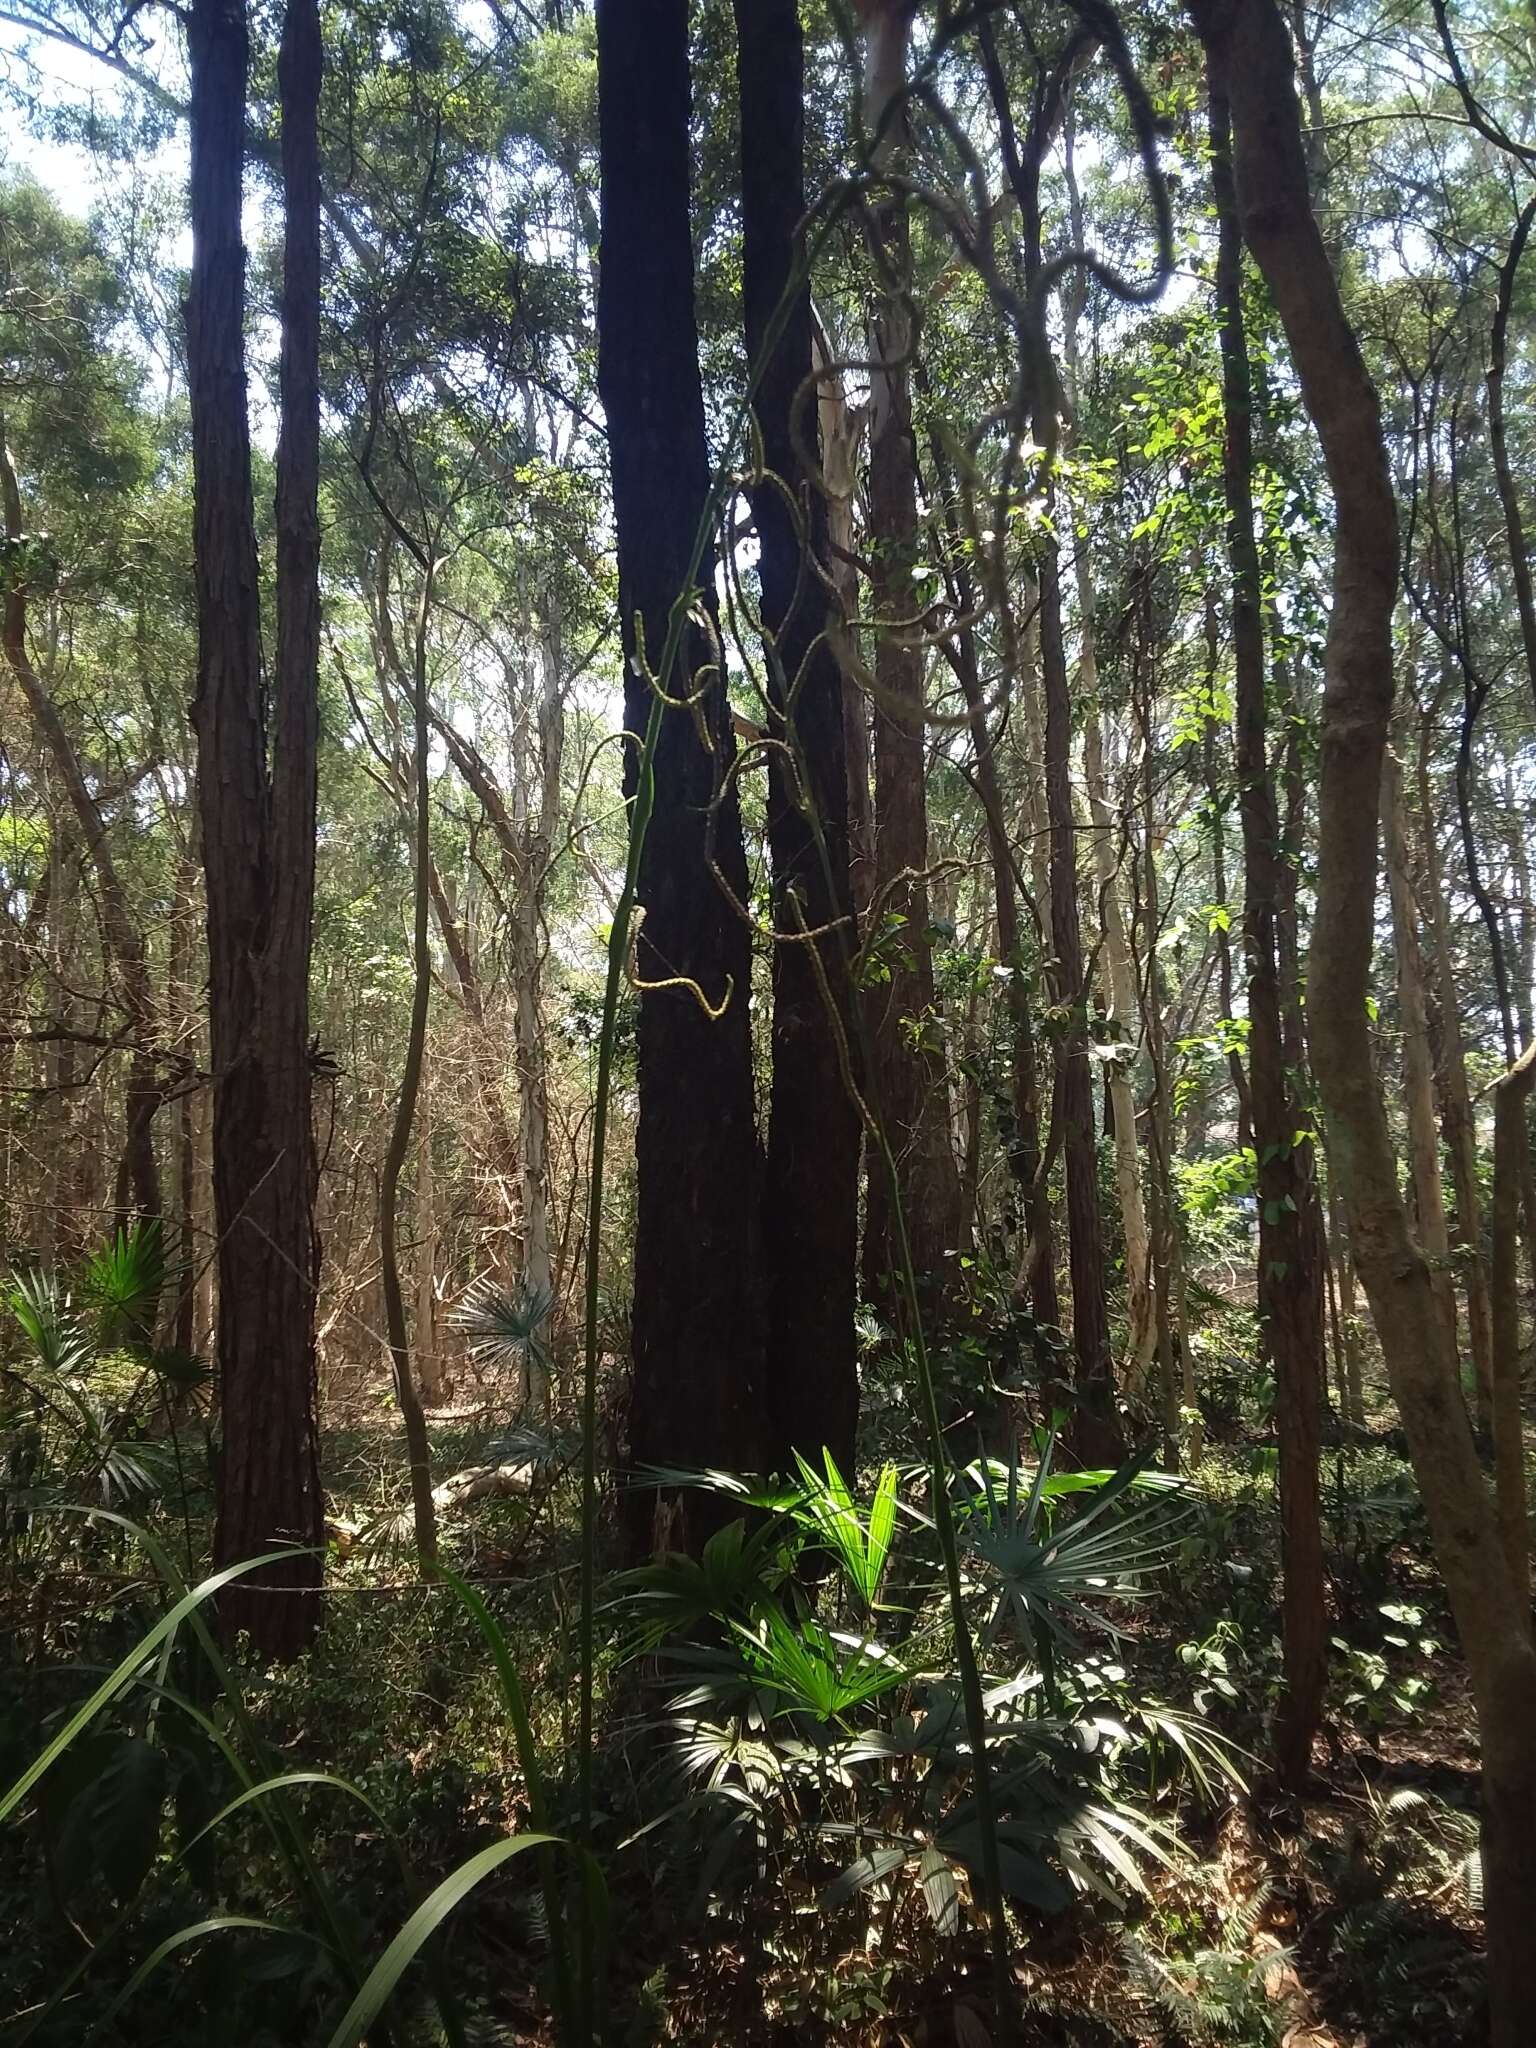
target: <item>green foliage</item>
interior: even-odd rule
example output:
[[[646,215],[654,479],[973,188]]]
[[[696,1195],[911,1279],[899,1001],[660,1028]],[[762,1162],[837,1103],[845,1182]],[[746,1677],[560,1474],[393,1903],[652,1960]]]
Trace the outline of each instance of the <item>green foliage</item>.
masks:
[[[933,1518],[901,1494],[896,1468],[885,1464],[863,1501],[828,1458],[824,1475],[802,1459],[795,1489],[759,1489],[724,1475],[695,1475],[695,1483],[756,1507],[710,1540],[699,1559],[669,1558],[625,1575],[616,1588],[628,1654],[655,1660],[673,1736],[663,1809],[634,1839],[663,1835],[662,1868],[693,1868],[696,1907],[745,1911],[747,1871],[772,1868],[782,1886],[814,1885],[826,1909],[851,1909],[863,1898],[912,1899],[936,1937],[953,1938],[965,1925],[982,1846],[958,1679],[929,1675],[946,1637],[929,1551]],[[1108,1676],[1081,1639],[1106,1627],[1105,1603],[1138,1592],[1167,1549],[1165,1498],[1126,1511],[1137,1486],[1164,1497],[1167,1486],[1130,1465],[1115,1473],[1054,1473],[1049,1439],[1032,1471],[985,1461],[953,1476],[956,1523],[973,1590],[993,1619],[977,1636],[985,1652],[1002,1648],[1003,1621],[1016,1618],[1036,1668],[1009,1658],[984,1689],[986,1745],[995,1781],[999,1870],[1008,1896],[1033,1912],[1061,1912],[1078,1889],[1114,1903],[1144,1884],[1142,1868],[1178,1854],[1164,1820],[1135,1803],[1154,1748],[1205,1794],[1235,1773],[1229,1750],[1173,1711],[1134,1698],[1109,1704]],[[817,1583],[801,1561],[819,1557],[832,1568]]]
[[[1198,1930],[1167,1926],[1127,1940],[1124,1948],[1133,1974],[1150,1996],[1176,2040],[1195,2048],[1277,2048],[1290,2034],[1296,2003],[1284,1990],[1291,1952],[1259,1932],[1269,1901],[1269,1888],[1263,1885],[1250,1898],[1227,1903],[1215,1941],[1191,1942],[1188,1936]]]

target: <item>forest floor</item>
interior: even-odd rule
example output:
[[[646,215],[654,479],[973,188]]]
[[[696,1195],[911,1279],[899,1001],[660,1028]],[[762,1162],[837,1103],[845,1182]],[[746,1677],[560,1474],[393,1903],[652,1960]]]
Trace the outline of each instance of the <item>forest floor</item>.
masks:
[[[1164,1593],[1123,1621],[1118,1655],[1130,1679],[1201,1713],[1250,1756],[1248,1791],[1178,1815],[1187,1854],[1120,1913],[1086,1900],[1064,1916],[1023,1926],[1015,1970],[1034,2040],[1101,2048],[1155,2048],[1206,2041],[1309,2048],[1432,2048],[1477,2038],[1482,1966],[1475,1866],[1477,1765],[1472,1709],[1404,1461],[1384,1412],[1370,1435],[1330,1450],[1327,1513],[1334,1648],[1327,1721],[1308,1798],[1297,1804],[1266,1785],[1262,1760],[1278,1672],[1273,1448],[1233,1417],[1198,1472],[1194,1524]],[[653,1878],[642,1847],[629,1871],[614,1868],[615,1915],[625,1929],[615,1988],[634,2013],[632,2040],[979,2044],[988,1992],[980,1960],[957,1943],[946,1954],[916,1925],[871,1916],[871,1939],[834,1941],[812,1898],[768,1894],[698,1922]],[[575,1533],[566,1482],[540,1497],[476,1506],[459,1533],[465,1570],[508,1601],[553,1749],[569,1738],[569,1703],[559,1677]],[[455,1674],[454,1649],[428,1625],[428,1598],[402,1586],[391,1632],[392,1690],[418,1707],[423,1727],[409,1754],[418,1797],[441,1815],[466,1764],[487,1796],[507,1762],[485,1751],[482,1716]],[[536,2039],[533,1997],[510,1994],[521,1929],[493,1913],[479,1931],[522,2039]],[[350,1467],[374,1502],[396,1451],[392,1432],[359,1429],[334,1446],[327,1469]],[[621,1814],[640,1769],[621,1678],[608,1701],[619,1733],[600,1760],[609,1800]],[[485,1458],[488,1422],[458,1411],[435,1423],[437,1470]]]
[[[1247,1785],[1159,1801],[1181,1844],[1116,1905],[1081,1894],[1065,1912],[1016,1915],[1014,1969],[1032,2043],[1088,2048],[1446,2048],[1480,2036],[1481,1973],[1473,1716],[1413,1486],[1384,1408],[1369,1433],[1328,1450],[1324,1505],[1334,1645],[1327,1718],[1307,1799],[1294,1803],[1267,1785],[1262,1761],[1278,1682],[1278,1546],[1273,1452],[1257,1405],[1246,1415],[1216,1401],[1173,1566],[1100,1648],[1103,1698],[1113,1712],[1148,1696],[1166,1700],[1238,1747]],[[356,1408],[323,1445],[333,1523],[326,1624],[317,1649],[297,1667],[252,1675],[247,1698],[268,1747],[292,1769],[331,1774],[368,1800],[380,1826],[323,1789],[304,1796],[311,1854],[356,1910],[364,1950],[377,1954],[402,1918],[388,1832],[423,1886],[529,1816],[504,1705],[482,1636],[446,1587],[422,1585],[408,1562],[405,1477],[396,1420],[384,1401]],[[770,1862],[698,1911],[692,1885],[656,1849],[653,1767],[660,1739],[645,1690],[606,1650],[598,1674],[597,1805],[613,1914],[611,2002],[618,2048],[654,2043],[977,2045],[989,2039],[987,1967],[972,1935],[940,1940],[917,1903],[824,1909],[816,1886]],[[476,1500],[444,1517],[445,1551],[498,1617],[530,1700],[539,1748],[555,1769],[575,1747],[576,1485],[569,1466],[546,1459],[529,1493]],[[22,1612],[11,1610],[0,1674],[12,1750],[80,1694],[78,1671],[118,1643],[145,1582],[110,1535],[55,1574],[47,1684],[15,1663]],[[540,1901],[516,1865],[461,1906],[443,1938],[473,2021],[469,2043],[543,2042]],[[91,1903],[49,1915],[60,1880],[51,1848],[40,1865],[0,1874],[0,1922],[39,1931],[0,1962],[0,2015],[28,2010],[40,1983],[101,1935]],[[198,2014],[222,1996],[194,1959],[161,1977],[158,1998],[118,2017],[107,2038],[126,2044],[202,2041]],[[440,1475],[522,1454],[495,1398],[432,1418],[434,1469]],[[305,2040],[261,2003],[282,1988],[253,1974],[222,2038],[237,2048]],[[283,1909],[254,1863],[237,1895],[243,1911]],[[194,1548],[207,1502],[192,1499],[184,1534]]]

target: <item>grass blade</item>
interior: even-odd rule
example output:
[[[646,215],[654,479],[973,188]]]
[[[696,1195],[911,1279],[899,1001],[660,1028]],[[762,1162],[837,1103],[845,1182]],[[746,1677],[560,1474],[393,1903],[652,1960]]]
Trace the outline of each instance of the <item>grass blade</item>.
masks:
[[[560,1837],[532,1833],[498,1840],[465,1861],[442,1882],[411,1915],[372,1968],[327,2044],[327,2048],[355,2048],[388,2002],[404,1972],[427,1941],[463,1899],[486,1877],[513,1857],[529,1849],[559,1843]]]
[[[86,2039],[92,2039],[108,2026],[158,1966],[178,1949],[211,1933],[228,1930],[243,1929],[290,1935],[296,1934],[305,1939],[315,1939],[303,1930],[288,1928],[276,1923],[241,1915],[219,1915],[191,1924],[166,1937],[136,1969],[111,2004],[92,2027]]]
[[[35,1785],[127,1681],[131,1680],[153,1651],[179,1626],[182,1620],[225,1585],[256,1570],[298,1554],[292,1550],[285,1550],[242,1561],[210,1577],[188,1592],[142,1638],[32,1762],[0,1800],[0,1823],[11,1815]]]

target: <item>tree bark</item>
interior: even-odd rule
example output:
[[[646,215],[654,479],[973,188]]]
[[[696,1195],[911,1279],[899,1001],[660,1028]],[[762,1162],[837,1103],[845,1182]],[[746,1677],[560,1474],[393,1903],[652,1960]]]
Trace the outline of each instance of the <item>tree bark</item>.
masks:
[[[448,1390],[437,1340],[435,1272],[437,1230],[430,1085],[424,1076],[420,1107],[413,1222],[415,1302],[414,1335],[418,1377],[424,1406],[440,1406]]]
[[[247,1630],[261,1655],[292,1656],[308,1643],[319,1617],[312,1591],[320,1585],[323,1520],[315,1425],[313,1155],[310,1113],[307,971],[313,879],[315,664],[318,633],[318,96],[322,54],[314,0],[290,0],[280,57],[285,221],[278,510],[279,617],[275,772],[268,776],[243,331],[244,289],[241,202],[249,33],[241,0],[195,0],[190,13],[192,266],[186,333],[194,463],[194,530],[199,637],[195,722],[208,922],[216,1225],[219,1239],[219,1367],[223,1428],[215,1559],[222,1566],[281,1545],[303,1545],[300,1554],[232,1585],[219,1604],[225,1627]]]
[[[1045,778],[1050,837],[1050,926],[1055,963],[1053,994],[1061,1021],[1056,1046],[1056,1113],[1064,1134],[1067,1227],[1077,1408],[1068,1425],[1068,1439],[1085,1466],[1114,1465],[1126,1449],[1116,1409],[1108,1323],[1102,1217],[1099,1211],[1092,1078],[1088,1048],[1086,987],[1077,891],[1076,827],[1070,777],[1072,711],[1062,632],[1059,559],[1054,541],[1046,538],[1039,551],[1041,663],[1045,702]]]
[[[1503,393],[1506,370],[1508,325],[1518,269],[1536,217],[1536,200],[1533,196],[1519,213],[1499,278],[1494,319],[1492,323],[1486,385],[1489,413],[1489,442],[1507,538],[1528,683],[1536,703],[1536,594],[1519,496],[1508,449]]]
[[[1485,1886],[1492,2048],[1519,2048],[1536,2004],[1536,1946],[1528,1937],[1536,1902],[1536,1671],[1528,1613],[1508,1570],[1493,1505],[1485,1489],[1427,1265],[1408,1227],[1386,1115],[1372,1067],[1367,999],[1375,909],[1380,776],[1392,705],[1391,621],[1398,584],[1397,526],[1377,400],[1310,209],[1290,47],[1274,0],[1197,0],[1191,11],[1232,110],[1238,195],[1244,236],[1270,287],[1325,460],[1334,498],[1333,594],[1326,649],[1317,890],[1309,981],[1312,1045],[1359,1269],[1369,1297],[1478,1702],[1483,1765]]]
[[[1507,1563],[1517,1594],[1528,1615],[1530,1599],[1529,1539],[1521,1384],[1518,1249],[1521,1208],[1521,1178],[1528,1152],[1526,1111],[1536,1073],[1536,1046],[1534,1042],[1495,1085],[1495,1129],[1492,1216],[1492,1416],[1497,1517]]]
[[[1210,67],[1211,178],[1219,231],[1216,292],[1222,368],[1227,553],[1232,577],[1232,631],[1235,679],[1235,755],[1244,856],[1244,932],[1249,1030],[1248,1074],[1259,1201],[1258,1294],[1262,1326],[1275,1373],[1283,1572],[1282,1626],[1284,1690],[1276,1728],[1276,1764],[1281,1784],[1298,1791],[1306,1781],[1326,1683],[1327,1628],[1319,1482],[1323,1340],[1322,1278],[1303,1212],[1313,1198],[1308,1167],[1310,1140],[1300,1136],[1302,1111],[1287,1066],[1282,1023],[1277,930],[1283,856],[1279,815],[1268,751],[1262,581],[1254,524],[1251,378],[1241,304],[1242,244],[1232,172],[1230,114],[1220,70]]]
[[[709,474],[694,311],[689,195],[690,103],[687,0],[598,0],[597,21],[601,163],[602,257],[598,300],[599,386],[608,424],[626,672],[625,717],[631,733],[647,728],[656,684],[666,695],[654,761],[654,808],[639,871],[639,902],[646,915],[634,948],[640,990],[630,1463],[754,1468],[764,1453],[763,1342],[758,1276],[757,1167],[748,1001],[751,969],[749,929],[709,868],[711,857],[739,901],[747,891],[739,812],[729,766],[734,746],[713,618],[714,545],[700,530],[708,516]],[[634,1547],[651,1548],[653,1498],[637,1487],[628,1494]],[[654,1503],[675,1547],[706,1533],[701,1522],[679,1532],[680,1502]],[[688,607],[672,669],[659,673],[674,606]],[[633,793],[638,759],[631,753],[627,786]]]
[[[1077,696],[1085,707],[1084,764],[1092,828],[1093,862],[1101,917],[1105,976],[1111,1016],[1125,1036],[1128,1057],[1109,1066],[1106,1079],[1113,1130],[1117,1195],[1121,1216],[1127,1291],[1126,1390],[1137,1392],[1155,1353],[1166,1349],[1163,1333],[1171,1328],[1165,1299],[1154,1306],[1154,1277],[1161,1286],[1168,1273],[1166,1234],[1159,1275],[1154,1276],[1154,1250],[1143,1188],[1133,1070],[1142,1025],[1126,917],[1121,868],[1128,837],[1109,802],[1104,763],[1103,708],[1100,701],[1097,646],[1097,599],[1090,537],[1079,535],[1074,553],[1079,637]],[[1074,414],[1080,409],[1082,380],[1078,336],[1086,284],[1076,279],[1065,310],[1064,347],[1068,391]],[[1073,160],[1073,125],[1069,107],[1065,120],[1065,168],[1073,245],[1085,247],[1085,227]],[[1177,1212],[1159,1201],[1160,1210],[1177,1231]]]
[[[1397,969],[1399,1024],[1401,1029],[1404,1101],[1409,1137],[1410,1175],[1419,1240],[1430,1263],[1432,1280],[1447,1324],[1447,1342],[1456,1344],[1455,1300],[1449,1263],[1450,1243],[1440,1166],[1440,1136],[1435,1113],[1433,1074],[1416,909],[1411,882],[1400,767],[1389,746],[1384,758],[1382,801],[1383,830]]]
[[[874,676],[875,885],[871,901],[890,978],[872,991],[868,1005],[874,1106],[896,1165],[896,1181],[914,1268],[930,1288],[942,1290],[959,1236],[959,1176],[949,1132],[944,1052],[933,979],[926,786],[925,664],[914,570],[921,546],[910,360],[914,346],[909,205],[903,189],[886,187],[871,201],[870,222],[880,284],[869,332],[870,392],[867,550],[871,561],[871,598],[877,623]],[[885,1174],[872,1148],[867,1188],[863,1266],[866,1291],[886,1299],[898,1241]],[[889,61],[871,75],[870,127],[884,130],[884,160],[899,162],[905,143],[903,115],[886,111],[903,82],[899,53],[905,49],[905,35],[881,47]]]
[[[1465,1281],[1467,1320],[1479,1427],[1487,1432],[1492,1426],[1493,1346],[1489,1270],[1482,1246],[1483,1222],[1476,1130],[1467,1070],[1448,906],[1428,777],[1429,721],[1421,721],[1418,761],[1418,810],[1425,884],[1424,917],[1431,939],[1438,1021],[1436,1075],[1442,1131],[1450,1163],[1456,1215],[1455,1242]]]
[[[153,1141],[153,1120],[163,1095],[156,1075],[153,1043],[158,1021],[142,933],[131,913],[100,805],[92,794],[66,726],[32,660],[27,641],[27,590],[23,578],[11,574],[6,580],[0,636],[8,662],[69,801],[97,883],[103,937],[124,1012],[133,1033],[125,1095],[124,1177],[137,1215],[146,1221],[162,1215],[161,1181]],[[19,487],[0,418],[0,499],[5,537],[13,545],[24,537],[24,526]]]
[[[437,1557],[436,1513],[432,1482],[430,1441],[423,1410],[418,1371],[412,1359],[398,1247],[399,1187],[410,1145],[422,1080],[431,997],[430,913],[430,872],[431,866],[428,641],[435,577],[430,540],[416,561],[420,579],[412,644],[411,683],[412,741],[412,1001],[398,1095],[380,1177],[379,1226],[383,1304],[394,1385],[406,1442],[415,1539],[421,1573],[430,1575]],[[388,608],[388,589],[381,592],[381,606]]]
[[[763,1242],[770,1456],[780,1468],[797,1448],[816,1464],[825,1445],[846,1474],[853,1471],[858,1403],[855,1331],[858,1167],[862,1126],[845,1072],[855,1041],[850,964],[853,946],[843,688],[826,585],[831,576],[825,500],[808,475],[802,450],[815,433],[810,294],[802,264],[804,60],[797,0],[735,0],[741,130],[744,323],[762,465],[750,492],[757,535],[768,706],[768,831],[774,903],[772,1078],[764,1193]],[[793,938],[801,930],[826,934],[808,942]]]

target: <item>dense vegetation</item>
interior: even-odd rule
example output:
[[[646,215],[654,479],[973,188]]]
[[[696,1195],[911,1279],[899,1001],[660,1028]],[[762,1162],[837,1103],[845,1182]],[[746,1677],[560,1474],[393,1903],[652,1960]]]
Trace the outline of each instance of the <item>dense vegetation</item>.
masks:
[[[1536,1664],[1530,1596],[1526,1390],[1536,1331],[1536,1009],[1533,305],[1536,31],[1508,0],[905,5],[903,0],[282,0],[12,0],[0,10],[0,902],[0,1892],[4,2042],[920,2042],[1524,2044],[1536,1991]]]

